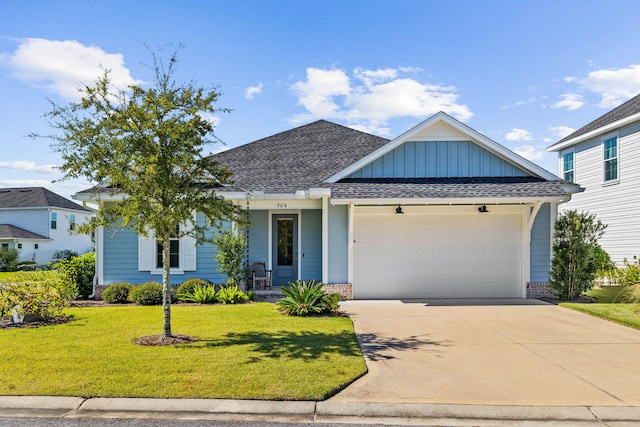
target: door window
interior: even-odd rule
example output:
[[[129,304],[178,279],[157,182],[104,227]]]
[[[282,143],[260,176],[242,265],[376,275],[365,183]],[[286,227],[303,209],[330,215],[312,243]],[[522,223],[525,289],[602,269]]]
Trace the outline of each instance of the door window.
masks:
[[[292,218],[278,218],[277,221],[277,264],[280,266],[293,266],[294,236],[294,229],[293,231],[294,222]]]

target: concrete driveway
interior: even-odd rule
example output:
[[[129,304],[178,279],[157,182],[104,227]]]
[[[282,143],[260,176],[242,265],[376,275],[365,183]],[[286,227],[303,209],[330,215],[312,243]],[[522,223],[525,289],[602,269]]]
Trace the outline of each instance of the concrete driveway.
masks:
[[[419,302],[383,301],[349,301],[341,304],[342,309],[352,317],[370,372],[330,399],[331,401],[358,402],[405,402],[504,405],[640,406],[640,331],[629,328],[560,307],[533,300],[461,301],[432,300]]]

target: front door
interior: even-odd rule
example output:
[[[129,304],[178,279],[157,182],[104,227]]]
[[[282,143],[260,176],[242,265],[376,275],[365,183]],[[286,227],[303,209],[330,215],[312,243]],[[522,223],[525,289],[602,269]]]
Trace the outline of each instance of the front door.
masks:
[[[272,217],[272,230],[273,235],[272,246],[272,283],[277,286],[281,286],[294,281],[298,278],[298,214],[277,214]]]

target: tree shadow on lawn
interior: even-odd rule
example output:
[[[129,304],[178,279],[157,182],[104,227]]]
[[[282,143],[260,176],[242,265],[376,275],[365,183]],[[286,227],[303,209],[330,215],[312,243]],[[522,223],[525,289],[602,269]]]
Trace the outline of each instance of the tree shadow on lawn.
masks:
[[[345,356],[359,356],[363,353],[371,360],[391,359],[396,358],[389,351],[401,351],[425,348],[429,351],[436,351],[433,346],[447,345],[446,343],[415,337],[403,339],[380,337],[374,334],[364,334],[359,336],[360,346],[353,335],[345,332],[331,333],[322,333],[305,331],[301,332],[283,331],[271,333],[260,332],[230,333],[220,340],[203,340],[198,343],[207,347],[250,346],[250,352],[255,355],[248,358],[248,363],[258,362],[264,358],[315,360],[324,356],[335,354]],[[196,348],[199,346],[190,346],[185,348]]]

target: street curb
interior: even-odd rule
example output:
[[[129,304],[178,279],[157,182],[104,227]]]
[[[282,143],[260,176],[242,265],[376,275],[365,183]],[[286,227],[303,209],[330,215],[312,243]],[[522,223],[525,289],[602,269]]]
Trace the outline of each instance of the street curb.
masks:
[[[19,417],[35,416],[40,417],[61,417],[79,408],[86,399],[78,397],[35,396],[0,396],[0,415],[6,416]]]

